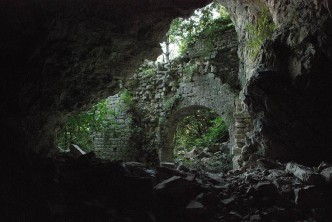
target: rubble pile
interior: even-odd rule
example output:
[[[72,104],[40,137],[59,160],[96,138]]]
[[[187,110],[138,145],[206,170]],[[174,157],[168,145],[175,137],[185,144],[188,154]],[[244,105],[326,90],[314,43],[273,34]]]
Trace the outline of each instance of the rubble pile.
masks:
[[[226,142],[222,143],[218,143],[211,145],[207,147],[194,146],[190,151],[182,150],[177,152],[177,156],[175,160],[176,163],[185,165],[188,167],[202,170],[212,172],[226,172],[232,169],[233,166],[232,159],[233,156],[230,153]]]
[[[173,169],[169,166],[149,167],[144,164],[135,162],[113,162],[97,159],[92,152],[78,156],[65,154],[58,155],[56,159],[43,160],[38,167],[38,175],[34,175],[34,183],[26,186],[34,185],[31,199],[21,202],[22,207],[16,210],[24,213],[24,218],[31,218],[35,221],[42,219],[46,221],[99,221],[132,222],[187,222],[256,221],[331,221],[332,217],[331,187],[332,177],[332,166],[325,163],[316,168],[310,168],[295,163],[277,164],[265,159],[257,160],[257,167],[243,171],[239,170],[231,171],[226,174],[200,171],[185,168]],[[7,214],[1,216],[10,216],[15,219],[21,218],[21,221],[30,221],[22,219],[22,214],[8,214],[9,210],[18,206],[13,203],[8,208]]]

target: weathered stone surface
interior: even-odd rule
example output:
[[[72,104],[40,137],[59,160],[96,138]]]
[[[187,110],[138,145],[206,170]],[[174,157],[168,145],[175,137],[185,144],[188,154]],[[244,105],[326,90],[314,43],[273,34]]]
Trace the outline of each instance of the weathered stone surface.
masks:
[[[332,167],[327,167],[329,168],[326,168],[321,171],[321,175],[324,177],[325,181],[329,183],[330,184],[332,184]]]
[[[193,197],[194,193],[191,186],[190,182],[188,180],[184,179],[179,176],[174,176],[158,184],[154,187],[154,192],[156,196],[163,206],[164,205],[170,205],[173,207],[185,207]]]
[[[332,122],[331,116],[332,108],[327,102],[332,100],[331,86],[332,82],[330,65],[332,60],[331,53],[332,34],[330,30],[331,24],[330,12],[332,7],[331,1],[319,1],[315,0],[301,1],[274,0],[254,1],[248,1],[244,4],[241,0],[230,1],[226,0],[219,0],[231,13],[238,35],[239,41],[244,41],[251,37],[246,30],[249,23],[256,24],[259,10],[266,6],[273,22],[279,27],[274,31],[272,38],[265,43],[255,58],[250,58],[250,49],[245,44],[239,47],[240,65],[239,77],[243,87],[243,98],[254,122],[249,142],[257,146],[257,152],[263,153],[274,159],[285,161],[294,161],[305,164],[316,165],[324,159],[330,161],[332,157],[331,140],[332,129],[326,122]]]
[[[224,205],[228,205],[234,202],[235,198],[234,200],[234,197],[229,197],[231,198],[223,199],[221,201]]]
[[[324,199],[324,198],[316,187],[312,185],[313,186],[308,186],[301,188],[299,188],[294,190],[295,196],[295,202],[296,204],[302,206],[300,207],[313,208],[318,207],[323,205],[325,200]]]
[[[324,162],[323,160],[318,167],[317,170],[320,172],[325,169],[331,167],[332,167],[332,164]]]
[[[276,198],[277,195],[278,197],[278,191],[276,186],[275,185],[275,184],[268,182],[259,182],[255,187],[256,191],[261,195],[263,195],[270,198]]]
[[[322,176],[319,174],[314,172],[311,168],[303,166],[304,165],[297,164],[293,162],[289,162],[291,163],[287,163],[286,167],[286,171],[293,174],[295,176],[305,183],[309,184],[318,185],[322,184]]]
[[[186,216],[189,220],[198,221],[196,220],[200,218],[196,218],[201,216],[207,213],[207,211],[203,204],[199,202],[195,201],[191,201],[186,207],[185,212],[186,214]]]
[[[219,183],[223,182],[224,181],[221,176],[220,174],[213,173],[207,172],[206,175],[211,179]]]
[[[130,1],[112,1],[102,0],[97,2],[89,0],[68,2],[51,0],[46,3],[42,1],[27,0],[23,2],[11,1],[4,1],[0,3],[1,11],[0,15],[1,29],[7,30],[7,34],[1,36],[1,73],[7,73],[2,79],[2,90],[1,97],[4,109],[1,109],[1,121],[4,134],[2,142],[12,147],[9,152],[14,152],[18,149],[30,149],[38,153],[46,152],[53,147],[56,130],[65,120],[67,114],[89,108],[93,103],[118,91],[119,80],[131,75],[143,59],[156,57],[161,52],[159,44],[168,30],[169,25],[174,18],[180,16],[187,16],[196,8],[208,4],[210,0],[196,0],[189,3],[185,0],[169,1],[139,1],[134,3]],[[18,134],[22,139],[14,141]]]

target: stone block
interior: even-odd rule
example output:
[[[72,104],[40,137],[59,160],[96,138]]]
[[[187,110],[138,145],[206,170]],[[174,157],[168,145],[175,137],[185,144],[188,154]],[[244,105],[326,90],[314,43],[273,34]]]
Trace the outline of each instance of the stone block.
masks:
[[[243,139],[247,136],[244,134],[235,134],[235,138],[238,139]]]
[[[236,122],[235,125],[236,128],[246,128],[247,126],[248,125],[242,122]]]

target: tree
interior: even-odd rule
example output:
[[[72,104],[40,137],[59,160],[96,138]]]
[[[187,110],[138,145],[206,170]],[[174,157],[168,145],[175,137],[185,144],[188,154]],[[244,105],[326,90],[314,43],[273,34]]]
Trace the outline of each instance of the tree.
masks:
[[[224,29],[232,25],[229,15],[225,8],[219,4],[215,1],[207,6],[201,9],[196,10],[192,16],[186,19],[182,18],[178,18],[173,21],[167,36],[169,36],[169,42],[177,45],[180,49],[180,54],[183,54],[186,50],[189,44],[193,43],[199,39],[200,41],[211,42],[213,35],[216,31]]]

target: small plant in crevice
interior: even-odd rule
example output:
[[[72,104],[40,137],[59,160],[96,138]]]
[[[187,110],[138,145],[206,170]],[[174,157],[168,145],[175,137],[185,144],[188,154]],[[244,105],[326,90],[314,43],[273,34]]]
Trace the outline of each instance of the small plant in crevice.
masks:
[[[178,102],[181,101],[182,97],[179,95],[174,95],[176,96],[172,96],[165,98],[163,105],[163,110],[164,108],[165,113],[167,113],[174,107],[175,107]]]
[[[143,68],[140,72],[142,74],[146,76],[150,77],[156,74],[157,70],[157,68],[153,67],[147,67]]]
[[[185,66],[184,67],[182,71],[184,76],[189,77],[187,78],[191,78],[198,70],[198,65],[196,64],[188,64]]]
[[[120,97],[119,104],[119,108],[123,109],[123,110],[131,108],[131,107],[133,103],[133,99],[131,93],[126,89],[124,89],[119,93]]]
[[[247,42],[247,47],[250,51],[251,58],[254,60],[257,56],[261,47],[266,40],[270,38],[271,38],[273,33],[276,28],[276,24],[273,21],[269,10],[267,6],[263,4],[260,5],[260,10],[257,16],[256,23],[254,24],[249,23],[246,28],[249,34],[249,38]]]

